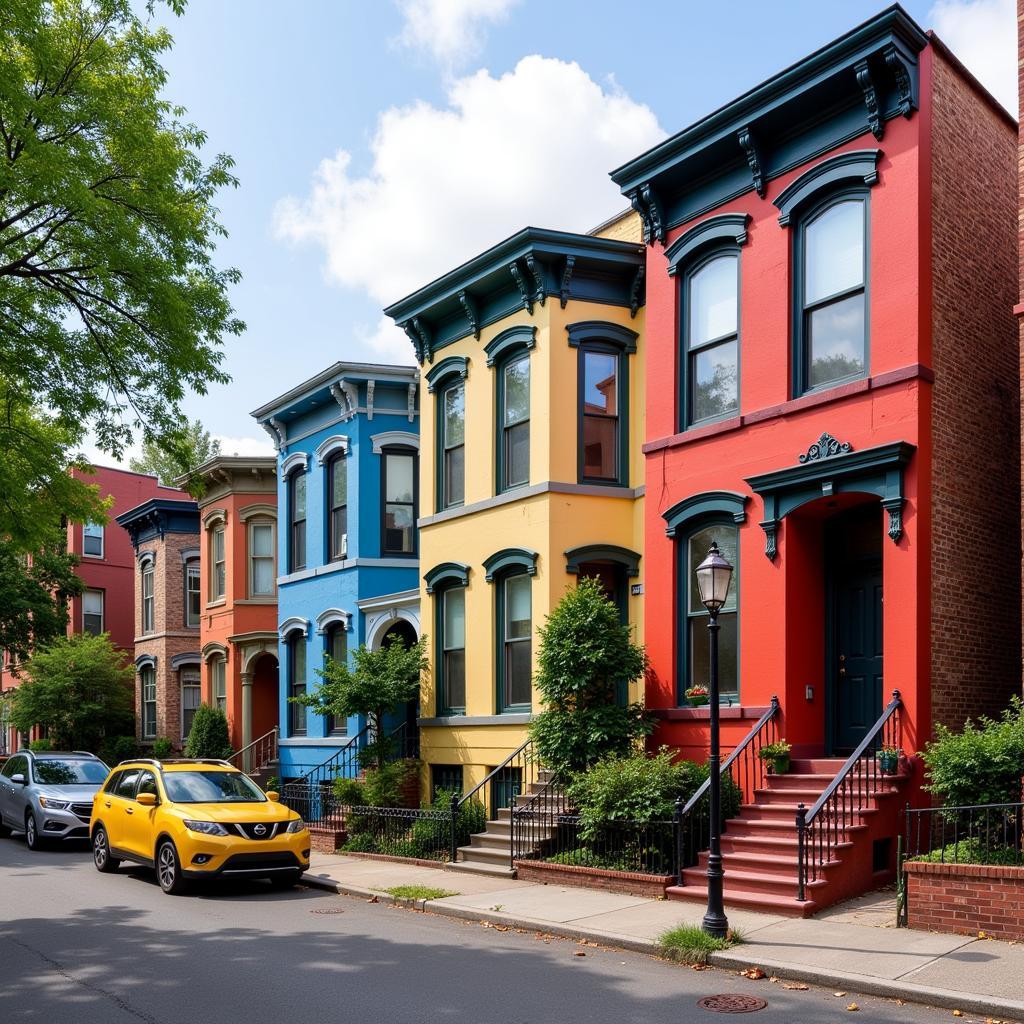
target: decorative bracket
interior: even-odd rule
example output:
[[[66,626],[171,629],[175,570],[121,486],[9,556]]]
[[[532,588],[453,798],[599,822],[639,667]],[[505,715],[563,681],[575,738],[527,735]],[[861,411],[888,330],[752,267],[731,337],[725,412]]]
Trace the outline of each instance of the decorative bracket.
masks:
[[[427,354],[421,338],[411,321],[407,321],[400,325],[405,332],[412,343],[417,360],[421,366],[424,361]]]
[[[645,272],[645,264],[641,263],[637,267],[631,287],[630,294],[630,313],[631,319],[636,317],[640,304],[640,294]]]
[[[374,400],[375,382],[372,378],[367,381],[367,419],[372,422],[373,416],[373,406]]]
[[[903,57],[895,45],[890,43],[883,49],[883,55],[886,63],[892,73],[896,84],[898,96],[898,111],[905,118],[911,117],[913,108],[913,97],[912,82],[909,70]]]
[[[538,262],[532,254],[528,253],[525,257],[526,264],[535,284],[535,290],[533,296],[534,301],[537,301],[543,308],[546,297],[542,273]]]
[[[905,499],[901,496],[887,499],[883,499],[881,503],[888,513],[888,535],[894,543],[898,543],[903,533],[903,519],[902,512]]]
[[[567,255],[566,260],[561,279],[560,290],[560,304],[562,309],[566,308],[570,295],[570,284],[573,272],[575,261],[575,256]]]
[[[341,381],[331,385],[330,389],[331,393],[342,412],[342,420],[353,419],[358,410],[358,387],[350,381]]]
[[[433,355],[429,330],[427,324],[418,317],[413,317],[412,322],[414,329],[420,340],[422,350],[425,354],[427,361],[432,363],[433,359]]]
[[[858,83],[862,89],[867,115],[869,128],[876,139],[881,141],[884,134],[884,124],[881,113],[878,96],[868,63],[866,59],[858,62],[854,65],[854,69]]]
[[[772,561],[776,558],[778,552],[777,543],[777,533],[779,524],[777,520],[766,520],[759,524],[765,534],[765,554],[768,559]]]
[[[766,182],[763,163],[759,149],[750,126],[745,126],[738,131],[738,141],[745,154],[752,176],[753,187],[760,198],[764,198],[766,190]]]
[[[665,241],[665,233],[660,204],[653,190],[649,184],[644,184],[637,189],[633,189],[628,195],[632,207],[641,219],[643,229],[642,236],[645,245],[652,245],[655,240],[664,245]]]
[[[475,339],[479,340],[481,331],[480,327],[478,307],[474,298],[465,289],[459,292],[458,297],[465,313],[471,330]]]
[[[287,443],[286,430],[284,425],[274,417],[271,417],[267,420],[260,423],[271,437],[273,441],[275,448],[278,452],[282,451]]]
[[[533,303],[531,295],[518,263],[514,261],[508,265],[510,272],[519,290],[524,308],[532,317],[533,314]]]
[[[410,423],[414,422],[415,414],[415,404],[418,387],[419,377],[418,371],[415,378],[408,386],[407,410],[408,420]]]
[[[807,451],[799,456],[799,463],[808,463],[848,453],[853,450],[851,445],[847,442],[840,442],[827,432],[823,432],[818,440],[810,445]]]

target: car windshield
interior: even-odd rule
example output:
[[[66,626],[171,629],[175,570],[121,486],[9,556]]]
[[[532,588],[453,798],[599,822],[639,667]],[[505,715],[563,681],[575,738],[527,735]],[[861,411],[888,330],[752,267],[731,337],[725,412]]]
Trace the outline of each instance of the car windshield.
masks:
[[[83,760],[37,759],[33,765],[34,781],[39,784],[58,786],[85,785],[101,785],[108,773],[107,766],[97,760]]]
[[[176,803],[215,803],[264,802],[266,798],[260,789],[245,775],[239,772],[217,771],[176,771],[164,773],[163,780],[168,799]]]

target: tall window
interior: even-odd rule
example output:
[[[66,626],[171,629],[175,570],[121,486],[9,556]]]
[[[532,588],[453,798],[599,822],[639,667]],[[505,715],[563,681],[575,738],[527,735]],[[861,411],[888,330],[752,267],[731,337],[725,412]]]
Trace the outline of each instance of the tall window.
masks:
[[[249,524],[249,597],[259,597],[272,596],[275,591],[274,552],[275,542],[273,521],[254,521]]]
[[[501,433],[499,455],[499,489],[504,490],[529,483],[530,468],[530,369],[529,356],[524,354],[503,364],[499,384],[499,423]]]
[[[740,577],[737,528],[730,524],[712,524],[692,532],[685,542],[685,563],[681,566],[686,594],[684,624],[685,633],[680,648],[684,659],[681,692],[693,685],[709,685],[709,661],[710,653],[707,611],[701,602],[695,574],[696,567],[706,558],[712,543],[716,542],[723,557],[733,565],[734,572],[727,602],[719,613],[719,681],[721,698],[730,702],[738,700],[738,596]]]
[[[96,635],[101,634],[104,630],[104,592],[100,590],[85,590],[82,596],[83,618],[82,627],[84,632]]]
[[[441,651],[439,698],[439,714],[465,713],[466,702],[465,655],[466,639],[465,616],[465,587],[453,586],[443,590],[440,595],[440,615]]]
[[[288,641],[288,669],[289,697],[296,697],[306,694],[306,638],[302,633],[295,631]],[[303,704],[289,703],[289,735],[304,735],[306,731],[306,708]]]
[[[501,581],[499,619],[501,670],[501,696],[502,710],[529,708],[532,698],[532,581],[530,576],[525,574],[508,575]]]
[[[325,651],[336,664],[347,664],[347,637],[343,623],[335,623],[327,630],[326,637]],[[347,735],[347,720],[343,717],[339,719],[333,715],[327,715],[325,722],[325,730],[328,735]]]
[[[697,264],[684,278],[685,385],[681,393],[687,396],[683,427],[737,413],[738,409],[738,255],[731,252],[718,252]]]
[[[866,252],[867,200],[861,196],[845,196],[812,211],[801,224],[798,237],[802,260],[799,275],[801,315],[798,360],[798,390],[805,391],[864,375],[867,365],[866,295]]]
[[[180,675],[181,681],[182,736],[183,741],[188,738],[196,711],[201,702],[201,688],[200,673],[198,668],[183,668]]]
[[[83,527],[83,555],[91,557],[104,558],[104,528],[102,524],[86,523]]]
[[[210,662],[211,690],[214,707],[226,713],[226,659],[222,656],[212,658]]]
[[[580,443],[582,454],[581,479],[617,482],[619,478],[620,421],[619,394],[620,359],[618,354],[594,348],[581,348],[580,357],[581,390],[580,399]]]
[[[288,488],[290,526],[289,545],[289,571],[294,572],[306,568],[306,473],[300,468],[289,477]]]
[[[145,665],[140,668],[142,734],[143,738],[155,738],[157,733],[156,710],[156,685],[155,668],[151,665]]]
[[[382,553],[403,555],[415,553],[416,452],[409,448],[391,448],[382,451],[383,498]]]
[[[198,627],[200,623],[201,602],[200,563],[196,558],[185,563],[185,583],[186,587],[185,618],[185,625],[191,627]]]
[[[329,459],[327,472],[329,503],[329,560],[341,560],[347,557],[348,549],[347,490],[347,459],[342,452]]]
[[[226,592],[225,528],[222,524],[213,529],[211,536],[211,561],[212,565],[211,580],[211,600],[224,599]]]
[[[154,632],[154,569],[151,562],[143,567],[141,579],[142,587],[142,634],[148,634]]]
[[[464,503],[465,489],[465,384],[460,381],[444,390],[441,403],[442,477],[441,508],[460,506]]]

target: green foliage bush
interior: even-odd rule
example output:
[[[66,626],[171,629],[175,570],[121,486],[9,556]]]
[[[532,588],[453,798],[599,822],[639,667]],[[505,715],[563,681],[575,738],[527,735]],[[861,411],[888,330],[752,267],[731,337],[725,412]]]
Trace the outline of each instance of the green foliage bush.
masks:
[[[363,784],[358,779],[339,776],[333,781],[333,794],[339,803],[349,806],[360,806],[366,804]]]
[[[173,750],[173,745],[172,740],[168,737],[159,737],[153,741],[152,750],[152,754],[155,759],[160,760],[170,757]]]
[[[139,751],[138,744],[134,736],[123,735],[106,738],[100,746],[98,756],[109,766],[114,766],[123,761],[137,757]]]
[[[51,740],[44,738],[34,740],[29,743],[29,750],[36,752],[48,752],[54,749]]]
[[[187,758],[229,758],[233,752],[230,744],[228,723],[224,712],[214,706],[203,703],[196,709],[184,753]]]
[[[950,863],[1007,866],[1021,865],[1023,862],[1021,850],[1002,846],[989,846],[976,838],[968,838],[947,845],[913,859],[922,861]]]
[[[366,805],[378,807],[400,807],[404,788],[411,778],[417,776],[420,770],[420,762],[415,759],[402,759],[384,763],[377,767],[366,770],[363,786],[363,795]]]

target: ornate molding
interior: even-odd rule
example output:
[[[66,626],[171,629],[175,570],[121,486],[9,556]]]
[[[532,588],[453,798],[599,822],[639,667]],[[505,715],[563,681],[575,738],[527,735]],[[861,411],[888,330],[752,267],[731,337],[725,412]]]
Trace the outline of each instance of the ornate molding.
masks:
[[[759,197],[764,198],[766,190],[766,178],[761,154],[751,127],[749,125],[740,129],[737,134],[739,143],[744,152],[751,171],[753,187]]]
[[[370,438],[373,454],[382,454],[384,448],[390,446],[405,446],[419,450],[419,436],[414,433],[403,431],[396,431],[392,430],[373,435]]]
[[[484,346],[487,366],[492,366],[503,355],[510,350],[520,346],[530,351],[536,346],[536,327],[531,325],[514,325],[502,331]]]
[[[431,596],[440,586],[468,586],[471,569],[469,565],[459,562],[449,561],[440,563],[423,574],[427,594]]]
[[[464,356],[449,356],[440,361],[425,375],[428,393],[434,394],[440,386],[445,383],[452,377],[457,377],[464,382],[468,378],[469,359]]]
[[[509,270],[520,292],[523,307],[531,316],[533,313],[533,300],[525,279],[517,262],[514,261],[509,264]]]
[[[543,307],[544,306],[546,297],[543,278],[539,263],[532,253],[526,253],[525,260],[528,271],[533,279],[534,285],[533,299]]]
[[[879,181],[877,166],[883,152],[878,149],[868,149],[843,152],[823,160],[806,171],[787,186],[772,202],[780,211],[779,226],[787,226],[796,212],[804,203],[824,190],[843,184],[860,184],[871,187]]]
[[[567,255],[561,279],[560,288],[560,305],[563,310],[569,301],[570,293],[570,285],[575,263],[575,256]]]
[[[631,287],[630,292],[630,313],[631,319],[636,316],[641,304],[640,294],[645,274],[645,264],[641,263],[637,267]]]
[[[606,321],[591,320],[577,322],[566,325],[569,346],[576,348],[588,342],[604,342],[628,354],[636,352],[639,334],[619,324]]]
[[[645,245],[651,245],[656,241],[664,245],[665,241],[665,228],[660,201],[649,183],[645,183],[627,193],[631,206],[641,219],[643,229],[642,236]]]
[[[316,457],[318,465],[324,465],[329,458],[334,454],[340,450],[343,455],[347,455],[349,451],[349,438],[345,435],[338,434],[330,436],[322,441],[316,448],[314,453]]]
[[[320,613],[316,618],[317,628],[316,633],[323,636],[331,626],[336,623],[341,623],[344,631],[348,632],[351,628],[352,613],[338,608],[329,608]]]
[[[903,507],[906,500],[901,496],[888,499],[883,499],[881,503],[888,515],[888,535],[894,543],[898,543],[903,533]]]
[[[715,246],[735,246],[742,247],[748,240],[747,226],[751,215],[743,213],[726,213],[713,216],[702,221],[679,235],[665,250],[665,255],[668,262],[668,272],[671,277],[688,263],[693,255]]]
[[[413,423],[415,419],[415,404],[419,381],[419,373],[417,372],[414,381],[410,382],[408,386],[407,403],[407,414],[408,422]]]
[[[286,478],[289,474],[297,469],[301,469],[304,473],[308,468],[308,458],[307,453],[299,451],[291,454],[283,460],[280,469],[280,475],[282,479]]]
[[[746,520],[745,506],[750,497],[741,493],[728,491],[709,491],[696,494],[682,500],[663,512],[662,516],[666,522],[666,537],[675,538],[682,528],[687,528],[696,521],[713,518],[721,519],[730,518],[738,525],[742,525]]]
[[[259,423],[271,437],[276,451],[281,452],[287,443],[286,429],[285,426],[273,417],[271,417],[266,420]]]
[[[299,616],[291,616],[282,621],[278,627],[278,634],[282,640],[286,640],[291,633],[296,632],[300,632],[303,637],[307,637],[309,630],[309,620]]]
[[[853,66],[857,81],[864,95],[864,100],[867,113],[868,125],[872,133],[877,140],[881,141],[884,134],[884,124],[880,107],[878,95],[867,59],[858,62]]]
[[[775,520],[761,521],[760,525],[765,535],[765,555],[770,561],[774,561],[778,554],[777,537],[779,522]]]
[[[799,463],[808,463],[849,453],[853,450],[849,442],[840,442],[827,432],[823,432],[817,441],[811,444],[806,453],[800,454]]]
[[[904,58],[894,44],[890,43],[883,50],[884,59],[893,76],[897,88],[898,98],[898,111],[905,118],[911,117],[914,106],[912,81],[910,73]]]
[[[469,326],[475,339],[479,340],[481,331],[479,313],[476,302],[472,295],[464,289],[458,293],[459,301],[466,315]]]
[[[375,380],[369,378],[366,383],[367,391],[367,419],[372,421],[374,412],[374,408]]]
[[[505,548],[496,552],[483,561],[486,582],[493,582],[495,576],[508,570],[515,569],[524,572],[530,576],[536,576],[538,553],[530,549],[520,548]]]
[[[627,577],[638,577],[641,554],[625,547],[609,544],[590,544],[569,549],[564,552],[566,559],[566,571],[570,574],[579,575],[582,565],[595,562],[610,562],[625,567]]]
[[[353,383],[345,380],[331,384],[330,391],[341,411],[343,421],[354,418],[358,410],[358,387]]]

